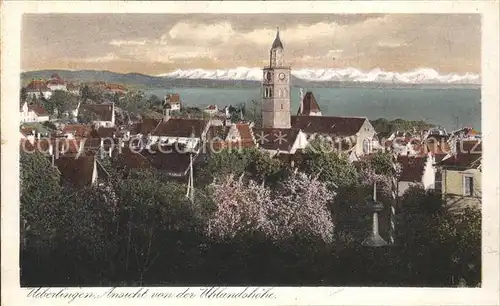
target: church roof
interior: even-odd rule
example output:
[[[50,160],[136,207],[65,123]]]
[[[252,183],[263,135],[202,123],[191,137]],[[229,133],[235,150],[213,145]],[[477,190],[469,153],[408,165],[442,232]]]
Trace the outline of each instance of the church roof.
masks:
[[[320,112],[320,109],[318,104],[312,92],[307,92],[304,96],[302,103],[302,107],[300,109],[299,107],[298,115],[308,115],[312,113]]]
[[[279,28],[277,31],[276,37],[272,45],[272,49],[276,49],[279,48],[284,49],[283,46],[283,45],[280,39],[279,32]]]
[[[364,117],[342,117],[320,116],[291,116],[291,122],[292,128],[300,129],[306,133],[316,133],[330,135],[336,134],[338,136],[352,136],[359,132],[362,126],[367,119]]]

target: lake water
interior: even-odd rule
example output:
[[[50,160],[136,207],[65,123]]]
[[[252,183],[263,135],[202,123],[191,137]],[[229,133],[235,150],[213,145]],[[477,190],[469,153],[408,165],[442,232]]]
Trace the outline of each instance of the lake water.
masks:
[[[321,109],[323,115],[338,116],[365,116],[371,120],[379,118],[384,118],[391,120],[399,118],[407,120],[421,120],[443,126],[448,130],[454,130],[457,126],[457,120],[460,127],[469,126],[481,131],[481,89],[459,88],[438,89],[434,88],[369,88],[313,88],[312,91]],[[250,104],[252,100],[260,101],[260,88],[188,88],[160,89],[145,90],[146,95],[156,95],[161,98],[169,92],[178,92],[181,96],[185,106],[198,106],[203,107],[214,103],[219,107],[244,103]],[[299,88],[292,88],[292,109],[295,114],[299,106]]]

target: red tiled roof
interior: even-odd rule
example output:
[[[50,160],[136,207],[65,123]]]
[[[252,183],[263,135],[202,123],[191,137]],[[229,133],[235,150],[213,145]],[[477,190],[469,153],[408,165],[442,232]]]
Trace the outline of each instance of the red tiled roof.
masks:
[[[54,163],[57,167],[61,175],[62,181],[65,181],[76,187],[80,187],[81,188],[89,185],[92,183],[92,179],[94,168],[94,156],[88,156],[84,155],[77,158],[70,156],[66,157],[62,157],[55,159]]]
[[[201,138],[202,134],[206,127],[209,122],[208,120],[190,119],[172,118],[165,122],[161,122],[157,127],[152,133],[152,135],[157,136],[183,137],[191,137],[191,134],[194,133],[194,137]]]
[[[473,153],[459,153],[448,158],[441,160],[437,165],[445,167],[466,169],[477,168],[480,164],[481,154]]]
[[[212,104],[213,105],[209,105],[204,109],[209,110],[216,110],[217,108],[217,106]]]
[[[406,156],[398,156],[397,160],[401,167],[401,173],[399,181],[416,182],[421,182],[427,157],[422,156],[418,157]]]
[[[87,111],[92,112],[96,115],[99,121],[110,121],[112,120],[113,112],[113,105],[111,104],[83,104],[79,107],[84,111]]]
[[[320,112],[320,109],[318,104],[312,92],[307,92],[304,97],[302,103],[302,109],[299,108],[297,115],[308,115],[313,112]]]
[[[354,135],[359,132],[362,126],[367,119],[363,117],[338,117],[316,116],[291,116],[291,122],[292,128],[300,129],[306,133],[334,134],[340,136],[349,136]]]
[[[253,130],[258,146],[261,148],[269,150],[278,150],[287,152],[291,150],[294,143],[298,135],[300,130],[297,128],[284,129],[276,128],[256,128]]]
[[[26,90],[29,92],[35,92],[46,91],[50,91],[50,90],[46,85],[44,81],[40,80],[33,80],[26,86]]]
[[[229,126],[217,126],[211,125],[208,129],[206,137],[207,140],[210,140],[216,138],[220,140],[224,140],[227,138],[230,128]]]
[[[63,129],[61,130],[65,133],[71,133],[75,135],[75,137],[87,137],[91,131],[92,131],[93,127],[89,125],[81,125],[76,124],[72,125],[65,125]]]
[[[249,124],[236,124],[236,127],[240,135],[242,141],[251,141],[253,142],[254,140],[252,136],[252,132]]]
[[[253,148],[257,147],[256,143],[252,140],[247,140],[243,141],[217,141],[210,144],[214,150],[231,149],[252,148]]]
[[[38,116],[49,116],[49,114],[47,110],[42,106],[40,105],[30,105],[29,107],[29,111],[33,111]]]
[[[144,119],[140,122],[134,124],[131,129],[131,134],[134,135],[141,134],[146,135],[153,132],[156,128],[162,121],[161,119],[154,119],[146,118],[148,119]]]
[[[51,79],[45,84],[50,85],[64,85],[66,84],[65,81],[59,78],[60,79]]]
[[[180,94],[176,93],[171,93],[173,94],[167,94],[166,98],[166,102],[170,104],[175,104],[180,103]]]
[[[95,132],[97,132],[97,136],[100,138],[114,138],[112,137],[118,133],[117,129],[113,127],[101,127]]]

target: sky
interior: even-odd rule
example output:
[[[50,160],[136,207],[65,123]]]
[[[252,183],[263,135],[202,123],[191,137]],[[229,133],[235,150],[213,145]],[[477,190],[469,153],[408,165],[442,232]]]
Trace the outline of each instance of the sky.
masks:
[[[285,61],[293,68],[344,68],[351,67],[366,71],[378,68],[385,71],[405,72],[420,68],[431,68],[441,73],[480,73],[481,53],[481,15],[418,14],[341,15],[321,14],[298,15],[294,14],[136,14],[29,14],[23,16],[21,67],[23,71],[46,69],[82,69],[105,70],[123,73],[134,72],[152,75],[166,73],[180,69],[220,69],[242,67],[262,67],[268,64],[270,48],[278,27],[285,51]]]

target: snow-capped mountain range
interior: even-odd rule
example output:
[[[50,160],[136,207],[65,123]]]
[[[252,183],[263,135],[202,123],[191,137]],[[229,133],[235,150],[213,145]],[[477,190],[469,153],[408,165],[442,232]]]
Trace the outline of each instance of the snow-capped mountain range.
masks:
[[[464,74],[441,74],[434,69],[426,68],[422,68],[407,72],[387,72],[380,69],[374,69],[370,71],[362,71],[355,68],[330,68],[326,69],[293,69],[291,74],[295,77],[302,80],[312,82],[343,82],[366,83],[401,84],[481,84],[480,75],[468,73]],[[178,70],[168,73],[157,75],[160,77],[175,79],[197,79],[220,80],[230,80],[261,81],[263,76],[262,68],[255,68],[240,67],[232,69],[226,69],[208,70],[202,69]]]

